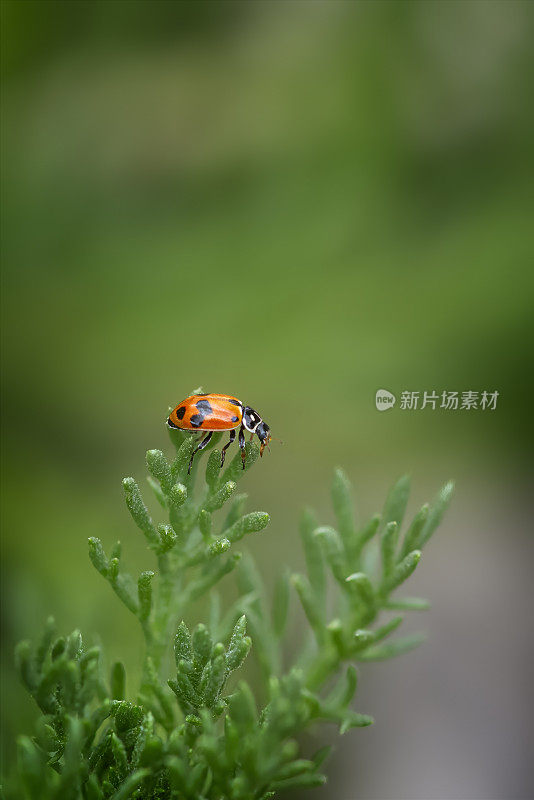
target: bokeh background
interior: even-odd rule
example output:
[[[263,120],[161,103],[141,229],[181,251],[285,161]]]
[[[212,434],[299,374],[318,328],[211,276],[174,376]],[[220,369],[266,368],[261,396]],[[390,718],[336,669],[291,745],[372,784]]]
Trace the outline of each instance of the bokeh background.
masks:
[[[34,635],[51,612],[64,632],[80,626],[88,642],[100,637],[112,658],[122,657],[135,675],[140,656],[139,632],[87,561],[86,537],[98,534],[107,546],[120,537],[133,570],[146,564],[146,553],[122,504],[121,477],[143,478],[146,448],[171,448],[162,422],[168,409],[196,387],[235,394],[260,411],[283,441],[245,480],[252,507],[271,511],[271,527],[247,546],[259,559],[268,584],[283,561],[299,569],[298,510],[310,502],[329,523],[329,481],[334,465],[345,466],[363,517],[380,508],[389,484],[405,471],[413,476],[412,512],[452,476],[458,484],[454,503],[409,590],[432,598],[432,610],[414,624],[429,631],[429,643],[399,661],[362,668],[357,707],[376,716],[376,726],[344,736],[329,767],[330,781],[322,796],[334,799],[495,800],[531,797],[528,753],[532,745],[532,542],[528,527],[531,505],[534,112],[534,5],[530,2],[180,2],[3,0],[3,293],[3,641],[3,760],[9,768],[15,733],[31,731],[34,711],[12,671],[12,649],[16,640]],[[496,411],[375,411],[375,390],[499,390]]]

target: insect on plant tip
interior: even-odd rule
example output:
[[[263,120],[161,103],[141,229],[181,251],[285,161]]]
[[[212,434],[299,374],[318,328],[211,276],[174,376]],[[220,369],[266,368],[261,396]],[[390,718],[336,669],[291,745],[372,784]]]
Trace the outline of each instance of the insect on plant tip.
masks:
[[[236,398],[230,395],[210,393],[195,393],[177,405],[167,418],[167,425],[171,428],[194,432],[199,431],[206,432],[206,436],[192,451],[189,463],[188,474],[190,473],[195,455],[209,444],[214,432],[230,431],[229,440],[223,447],[221,454],[221,469],[224,463],[227,449],[235,440],[237,427],[239,429],[238,442],[241,453],[243,470],[245,467],[246,460],[245,443],[245,430],[251,433],[251,441],[255,433],[260,441],[260,457],[271,439],[270,427],[253,408],[244,404]]]

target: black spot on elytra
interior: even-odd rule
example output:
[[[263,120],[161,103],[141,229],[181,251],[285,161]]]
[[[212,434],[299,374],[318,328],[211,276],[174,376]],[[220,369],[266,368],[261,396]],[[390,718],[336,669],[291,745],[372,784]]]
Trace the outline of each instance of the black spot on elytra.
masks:
[[[177,428],[178,426],[174,424],[170,417],[167,420],[167,425],[171,428]]]
[[[177,418],[181,420],[184,417],[186,409],[185,406],[182,406],[177,409],[176,414]]]
[[[242,407],[242,403],[240,401],[232,399],[228,399],[228,402],[235,405],[239,407]]]
[[[211,415],[213,412],[211,404],[207,400],[202,400],[195,403],[196,407],[199,411],[205,415]]]
[[[231,421],[234,423],[238,421],[238,417],[237,416],[233,416]]]
[[[204,420],[204,416],[201,412],[200,414],[195,414],[191,416],[190,421],[191,426],[195,428],[199,428],[202,424]]]

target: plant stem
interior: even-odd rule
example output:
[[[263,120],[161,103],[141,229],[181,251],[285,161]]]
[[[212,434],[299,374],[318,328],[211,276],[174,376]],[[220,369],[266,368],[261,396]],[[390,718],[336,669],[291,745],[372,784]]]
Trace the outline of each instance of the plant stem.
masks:
[[[339,668],[340,662],[339,655],[332,649],[326,649],[318,654],[308,670],[305,683],[308,689],[315,690],[322,686],[326,681],[330,675],[334,673]]]

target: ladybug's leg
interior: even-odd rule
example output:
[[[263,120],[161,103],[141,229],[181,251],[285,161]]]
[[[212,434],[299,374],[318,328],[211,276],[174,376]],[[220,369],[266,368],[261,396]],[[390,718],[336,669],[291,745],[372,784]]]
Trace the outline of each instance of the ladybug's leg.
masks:
[[[234,442],[236,437],[236,432],[234,428],[230,432],[229,440],[226,445],[222,448],[221,455],[221,462],[220,467],[222,468],[224,464],[226,452],[227,448]]]
[[[241,450],[242,463],[243,471],[245,468],[245,441],[244,428],[242,424],[239,433],[239,440],[238,438],[239,447]]]
[[[211,430],[206,436],[192,452],[189,463],[188,474],[190,474],[191,469],[194,457],[197,452],[205,448],[209,442],[212,437],[213,433]]]

